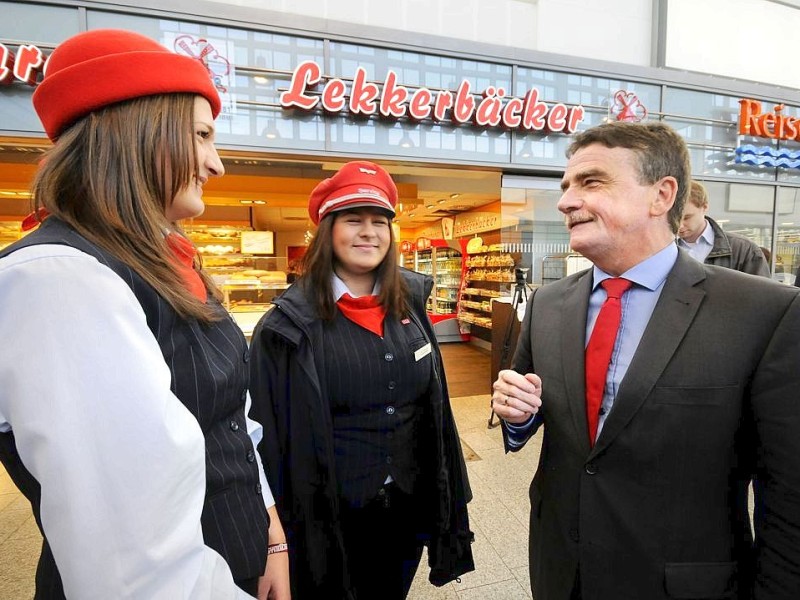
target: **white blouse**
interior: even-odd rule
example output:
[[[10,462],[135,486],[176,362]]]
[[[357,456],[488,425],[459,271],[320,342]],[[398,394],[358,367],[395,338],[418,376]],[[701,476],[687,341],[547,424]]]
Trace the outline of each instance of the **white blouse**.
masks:
[[[205,490],[205,451],[203,435],[197,421],[170,390],[170,373],[143,311],[129,287],[114,272],[89,255],[64,245],[40,245],[17,250],[0,262],[0,432],[13,431],[21,461],[41,485],[41,521],[61,574],[66,596],[83,599],[134,598],[162,599],[195,598],[221,599],[250,598],[234,584],[228,566],[216,552],[204,545],[200,522]],[[256,452],[265,504],[270,508],[274,503]],[[248,429],[255,447],[261,439],[261,426],[247,418]]]

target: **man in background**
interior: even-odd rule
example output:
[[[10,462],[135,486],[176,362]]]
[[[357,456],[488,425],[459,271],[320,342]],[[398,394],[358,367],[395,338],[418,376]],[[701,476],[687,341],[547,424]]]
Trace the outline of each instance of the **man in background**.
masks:
[[[537,600],[667,600],[671,599],[796,600],[800,597],[800,348],[800,291],[770,280],[701,264],[674,244],[690,183],[689,155],[684,140],[665,123],[612,123],[591,128],[577,135],[570,146],[558,209],[564,214],[572,248],[594,262],[594,267],[536,289],[529,300],[511,370],[500,371],[491,401],[502,422],[506,451],[517,451],[542,427],[541,459],[530,489],[531,502],[529,564],[533,596]],[[755,479],[754,537],[748,507],[748,485]]]
[[[678,235],[678,245],[688,251],[690,255],[700,262],[724,267],[755,275],[770,277],[769,265],[759,246],[748,238],[738,234],[724,232],[717,222],[707,216],[708,206],[708,193],[705,187],[698,182],[692,180],[689,196],[684,208]]]

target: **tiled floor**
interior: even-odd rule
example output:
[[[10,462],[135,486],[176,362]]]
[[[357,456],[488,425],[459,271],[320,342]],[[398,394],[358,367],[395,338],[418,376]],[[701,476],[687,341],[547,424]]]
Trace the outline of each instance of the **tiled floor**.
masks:
[[[538,459],[539,446],[535,438],[521,452],[511,455],[503,455],[500,429],[487,429],[489,410],[489,395],[454,397],[453,406],[461,438],[477,457],[467,463],[474,498],[469,508],[471,522],[476,538],[473,548],[476,565],[475,572],[467,574],[459,581],[437,588],[428,583],[425,557],[408,600],[522,600],[531,598],[527,568],[527,543],[529,503],[527,489]],[[0,466],[0,598],[7,600],[30,599],[33,595],[33,578],[41,540],[28,504],[18,492],[5,471]],[[484,389],[489,386],[482,381],[476,389]]]
[[[455,398],[453,404],[461,438],[478,456],[478,460],[467,461],[467,466],[474,497],[469,506],[471,525],[476,537],[473,547],[476,570],[463,576],[460,581],[437,589],[427,582],[427,569],[420,568],[408,600],[522,600],[531,598],[527,564],[527,547],[529,507],[528,487],[538,461],[540,447],[538,438],[533,439],[519,453],[505,455],[503,450],[500,428],[488,429],[489,395]]]

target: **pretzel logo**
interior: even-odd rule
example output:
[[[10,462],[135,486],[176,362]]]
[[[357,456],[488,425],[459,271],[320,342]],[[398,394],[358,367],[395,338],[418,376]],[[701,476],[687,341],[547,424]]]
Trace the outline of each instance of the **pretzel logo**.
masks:
[[[610,108],[610,112],[615,115],[617,121],[635,122],[639,122],[647,118],[648,112],[646,108],[635,93],[621,90],[614,93],[614,103]]]

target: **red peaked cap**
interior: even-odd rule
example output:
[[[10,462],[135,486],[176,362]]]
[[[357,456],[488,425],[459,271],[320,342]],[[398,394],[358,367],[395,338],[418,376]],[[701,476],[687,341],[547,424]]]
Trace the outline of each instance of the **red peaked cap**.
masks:
[[[388,172],[379,165],[366,161],[353,161],[346,164],[333,176],[320,182],[311,193],[309,201],[309,216],[316,226],[326,216],[332,212],[348,208],[365,207],[376,207],[382,209],[394,217],[398,196],[397,188]]]
[[[199,60],[174,53],[152,39],[140,34],[123,30],[99,29],[80,33],[59,44],[49,58],[45,68],[45,76],[33,94],[33,104],[49,138],[55,141],[63,131],[80,118],[97,109],[126,100],[147,96],[174,93],[193,93],[205,97],[209,102],[215,119],[221,109],[220,98],[207,69]]]

